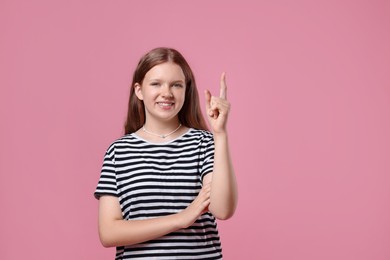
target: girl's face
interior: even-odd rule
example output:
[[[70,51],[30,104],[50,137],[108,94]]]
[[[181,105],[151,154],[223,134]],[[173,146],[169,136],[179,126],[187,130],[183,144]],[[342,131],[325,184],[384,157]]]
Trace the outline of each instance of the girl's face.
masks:
[[[144,101],[146,120],[150,120],[150,119],[168,122],[173,121],[177,122],[178,114],[184,104],[186,87],[185,84],[185,76],[180,66],[171,62],[166,62],[155,66],[147,72],[141,85],[138,83],[135,84],[135,93],[140,100]]]

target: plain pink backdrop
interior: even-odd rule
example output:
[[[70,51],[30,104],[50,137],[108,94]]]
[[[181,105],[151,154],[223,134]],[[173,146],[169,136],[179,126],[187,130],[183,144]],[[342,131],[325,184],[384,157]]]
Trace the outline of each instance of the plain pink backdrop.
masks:
[[[304,260],[386,260],[390,258],[390,1],[342,1],[187,1],[107,1],[89,0],[55,1],[49,0],[15,1],[1,0],[0,5],[0,172],[0,259],[114,259],[114,249],[105,249],[100,244],[97,232],[97,202],[93,196],[105,150],[112,141],[122,135],[131,75],[140,56],[153,47],[168,46],[179,49],[188,60],[196,75],[200,93],[207,88],[217,95],[220,72],[226,71],[232,108],[229,124],[231,145],[240,191],[239,207],[233,219],[219,223],[225,259]]]

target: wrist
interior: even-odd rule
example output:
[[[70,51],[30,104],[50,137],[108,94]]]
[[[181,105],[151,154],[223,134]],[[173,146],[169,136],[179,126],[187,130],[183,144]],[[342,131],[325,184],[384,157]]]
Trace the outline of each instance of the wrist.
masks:
[[[183,210],[175,214],[175,220],[174,220],[177,226],[175,226],[179,229],[183,229],[188,227],[188,222],[186,217],[185,210]]]
[[[213,133],[214,139],[226,139],[228,138],[228,134],[227,131],[223,131],[219,132],[215,132]]]

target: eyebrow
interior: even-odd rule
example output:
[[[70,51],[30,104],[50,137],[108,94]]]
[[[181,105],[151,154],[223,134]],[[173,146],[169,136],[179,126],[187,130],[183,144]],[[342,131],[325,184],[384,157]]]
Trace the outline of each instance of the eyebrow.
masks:
[[[185,83],[185,81],[183,80],[174,80],[169,83]],[[148,81],[161,81],[161,79],[151,79]]]
[[[175,81],[171,82],[173,83],[185,83],[185,81],[181,80],[177,80]]]

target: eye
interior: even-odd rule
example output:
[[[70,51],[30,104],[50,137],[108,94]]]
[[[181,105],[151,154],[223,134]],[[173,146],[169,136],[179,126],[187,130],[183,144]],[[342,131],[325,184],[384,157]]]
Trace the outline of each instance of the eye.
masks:
[[[176,87],[181,88],[183,87],[183,84],[179,83],[176,83],[172,86]]]
[[[158,82],[153,82],[149,85],[154,86],[158,86],[161,84]]]

